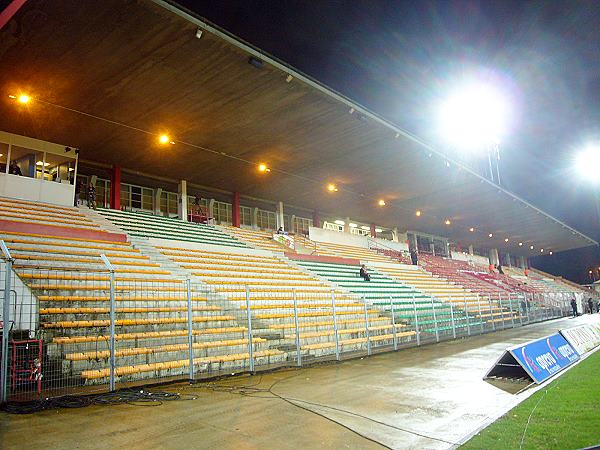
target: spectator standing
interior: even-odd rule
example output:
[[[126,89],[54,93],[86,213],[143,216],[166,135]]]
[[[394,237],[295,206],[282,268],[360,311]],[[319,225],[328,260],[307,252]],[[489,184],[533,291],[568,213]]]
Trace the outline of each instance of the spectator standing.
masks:
[[[413,248],[410,252],[411,259],[412,265],[418,265],[418,255],[417,250]]]
[[[588,300],[589,313],[592,314],[594,311],[594,307],[592,298],[590,297]]]
[[[573,297],[570,302],[572,309],[572,316],[575,317],[577,316],[577,303],[575,298]]]
[[[89,208],[97,209],[96,208],[96,189],[94,184],[90,183],[88,186],[87,191],[87,204]]]

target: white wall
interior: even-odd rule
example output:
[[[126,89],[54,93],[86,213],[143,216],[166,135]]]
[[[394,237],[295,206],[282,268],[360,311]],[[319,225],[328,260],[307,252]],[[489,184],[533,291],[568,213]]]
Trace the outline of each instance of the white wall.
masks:
[[[314,241],[319,242],[338,244],[365,248],[369,248],[369,240],[379,243],[384,247],[399,251],[408,251],[408,246],[405,241],[399,242],[395,242],[383,239],[364,236],[355,235],[347,233],[342,233],[316,227],[309,227],[309,238]]]
[[[488,258],[476,255],[471,255],[467,253],[461,252],[452,252],[452,259],[464,261],[487,267],[489,264],[489,260]]]
[[[0,173],[0,196],[8,197],[38,202],[49,203],[64,206],[73,206],[74,202],[75,187],[73,185],[41,180],[22,176]]]

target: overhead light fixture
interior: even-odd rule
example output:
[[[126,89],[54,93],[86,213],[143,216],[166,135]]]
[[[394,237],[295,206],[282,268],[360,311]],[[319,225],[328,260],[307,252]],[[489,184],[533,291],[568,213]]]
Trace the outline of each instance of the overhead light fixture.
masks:
[[[198,27],[196,31],[196,38],[200,39],[202,36],[203,32],[202,28]]]
[[[422,213],[420,210],[417,210],[415,213],[416,216],[419,217],[423,214]]]
[[[523,246],[523,243],[521,242],[518,243],[519,246]]]
[[[22,104],[26,104],[30,102],[31,98],[30,96],[25,94],[22,94],[17,97],[18,102]]]
[[[534,245],[531,245],[530,248],[532,251],[534,249]]]
[[[451,221],[448,219],[446,219],[444,223],[446,224],[444,225],[451,225]]]
[[[543,247],[542,249],[541,247],[540,252],[543,253],[544,251]]]
[[[507,238],[505,238],[504,241],[507,242],[510,240]]]
[[[378,201],[378,205],[381,206],[385,206],[386,204],[385,200],[381,199]]]
[[[488,236],[490,238],[492,238],[493,237],[493,233],[489,233]]]
[[[272,170],[264,163],[260,163],[258,166],[258,168],[259,172],[266,173],[270,172]]]
[[[474,232],[475,231],[474,227],[470,227],[472,228],[469,228],[469,232]]]
[[[364,226],[364,225],[360,227],[363,231],[364,230],[369,231],[370,229],[370,227],[368,226]]]
[[[289,83],[293,80],[293,76],[290,74],[288,74],[286,78],[286,82]]]
[[[378,233],[380,233],[384,231],[380,228],[375,228],[375,232]]]
[[[346,223],[342,220],[335,220],[334,223],[338,225],[344,226],[345,224]]]
[[[356,228],[358,225],[354,223],[349,223],[349,227],[352,228]]]
[[[334,184],[330,183],[329,185],[328,183],[327,190],[330,192],[337,192],[338,190],[337,186]]]
[[[549,255],[553,255],[553,251],[549,251]]]
[[[50,163],[41,161],[37,161],[36,164],[37,166],[41,166],[43,165],[45,167],[50,166]]]
[[[165,134],[163,134],[159,136],[159,142],[164,145],[170,143],[170,144],[174,144],[174,142],[170,140],[169,136]]]
[[[593,183],[598,183],[600,180],[597,169],[600,163],[600,143],[589,144],[581,153],[576,156],[575,163],[575,167],[578,171],[580,176]]]

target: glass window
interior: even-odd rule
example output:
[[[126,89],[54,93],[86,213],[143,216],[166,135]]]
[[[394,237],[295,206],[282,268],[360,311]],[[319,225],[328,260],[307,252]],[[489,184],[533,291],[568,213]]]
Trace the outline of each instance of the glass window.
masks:
[[[275,212],[262,210],[258,209],[258,216],[257,220],[259,228],[267,230],[276,230],[276,216]]]
[[[46,153],[44,172],[44,178],[45,180],[57,182],[65,184],[73,184],[75,169],[75,159],[68,157]]]
[[[171,192],[164,191],[161,193],[160,204],[160,209],[163,215],[172,216],[178,216],[178,194]]]
[[[44,156],[43,152],[39,152],[35,150],[25,148],[13,145],[11,148],[9,167],[9,173],[28,177],[41,179],[43,174],[42,168]],[[50,163],[46,163],[47,168]]]
[[[3,174],[7,172],[7,166],[6,164],[8,156],[8,144],[2,143],[0,141],[0,170]]]
[[[295,229],[294,231],[299,234],[308,234],[309,230],[309,227],[313,226],[313,224],[312,219],[304,218],[300,217],[296,217],[294,227],[295,225]]]
[[[251,207],[241,206],[240,209],[241,221],[241,225],[250,226],[252,226],[252,209]]]
[[[142,188],[142,209],[150,211],[154,211],[154,190],[150,188]]]
[[[130,186],[122,183],[121,186],[121,207],[125,209],[131,209],[132,205],[131,203]]]
[[[221,202],[215,201],[214,203],[213,214],[216,222],[220,224],[232,224],[232,205],[228,203]]]
[[[97,179],[96,184],[96,190],[97,196],[96,201],[98,207],[106,208],[110,208],[110,189],[111,187],[110,180],[104,179]]]

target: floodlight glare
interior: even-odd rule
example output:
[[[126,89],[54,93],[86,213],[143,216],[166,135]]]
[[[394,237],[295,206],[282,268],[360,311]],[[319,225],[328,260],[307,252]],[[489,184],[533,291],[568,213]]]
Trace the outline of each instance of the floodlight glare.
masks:
[[[600,182],[600,143],[595,145],[591,145],[586,148],[576,156],[575,167],[581,176],[585,178],[587,181]]]
[[[440,118],[441,132],[450,143],[456,146],[462,151],[469,151],[486,150],[489,146],[498,142],[506,131],[509,111],[507,101],[501,92],[493,86],[485,83],[477,83],[470,85],[466,85],[451,94],[442,105],[440,112]]]

